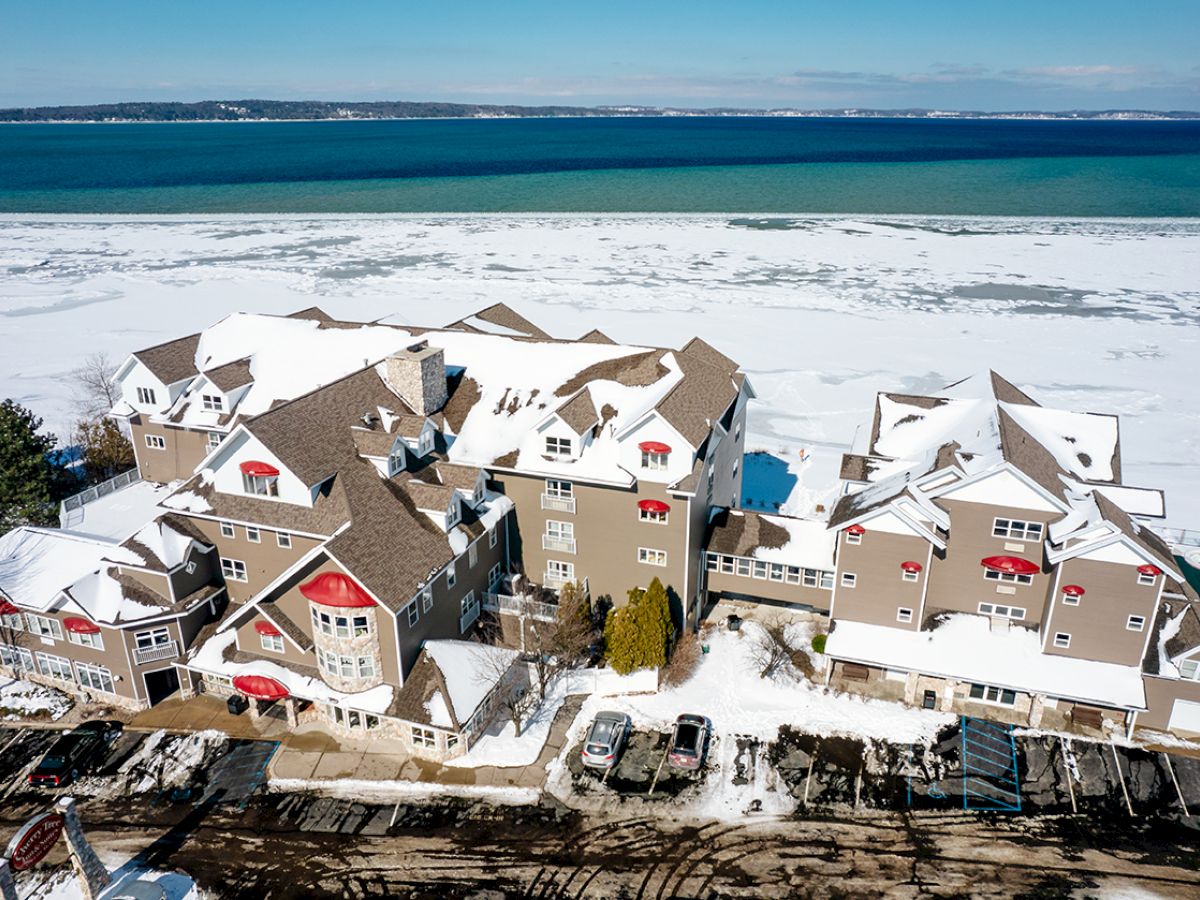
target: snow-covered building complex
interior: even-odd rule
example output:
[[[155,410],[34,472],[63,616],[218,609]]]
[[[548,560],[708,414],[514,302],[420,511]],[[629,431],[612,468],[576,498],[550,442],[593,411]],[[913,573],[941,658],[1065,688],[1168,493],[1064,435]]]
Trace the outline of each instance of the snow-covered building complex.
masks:
[[[754,393],[739,365],[696,337],[678,349],[619,345],[597,330],[571,341],[553,338],[509,308],[499,304],[440,329],[336,321],[315,307],[287,316],[234,314],[199,333],[131,354],[117,373],[121,399],[110,414],[128,424],[142,479],[171,485],[153,519],[119,542],[24,528],[0,539],[1,666],[131,708],[146,707],[173,692],[242,695],[296,724],[316,721],[333,731],[398,736],[418,755],[445,759],[467,749],[495,712],[498,691],[527,678],[516,651],[480,641],[481,619],[533,604],[549,620],[562,584],[617,602],[657,577],[669,588],[679,629],[696,627],[715,600],[784,607],[829,616],[830,685],[927,706],[1073,728],[1141,725],[1200,734],[1200,624],[1195,597],[1172,554],[1145,522],[1164,514],[1162,492],[1123,485],[1117,418],[1047,409],[998,376],[959,383],[935,398],[880,394],[867,444],[842,460],[843,495],[828,516],[810,520],[743,510],[740,503],[746,412]]]

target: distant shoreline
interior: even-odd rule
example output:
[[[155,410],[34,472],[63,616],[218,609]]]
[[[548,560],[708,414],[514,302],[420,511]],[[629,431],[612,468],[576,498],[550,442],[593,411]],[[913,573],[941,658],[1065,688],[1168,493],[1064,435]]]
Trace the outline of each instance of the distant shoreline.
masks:
[[[765,113],[727,114],[696,114],[684,115],[592,115],[432,116],[220,119],[85,119],[13,120],[0,118],[0,125],[154,125],[249,124],[411,122],[448,121],[512,121],[516,120],[585,119],[603,120],[620,119],[673,119],[696,118],[731,119],[842,119],[892,121],[899,120],[948,122],[989,121],[1026,121],[1133,123],[1146,122],[1200,122],[1200,113],[1193,116],[1169,116],[1111,117],[1099,116],[1095,117],[990,115],[965,116],[805,115],[776,115]]]

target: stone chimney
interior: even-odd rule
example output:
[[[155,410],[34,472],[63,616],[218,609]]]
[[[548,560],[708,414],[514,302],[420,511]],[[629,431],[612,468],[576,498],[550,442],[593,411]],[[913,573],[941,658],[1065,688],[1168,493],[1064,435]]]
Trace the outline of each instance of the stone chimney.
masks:
[[[421,341],[386,357],[386,380],[389,386],[407,402],[418,415],[427,416],[440,411],[448,400],[448,394],[443,352],[441,348],[430,347],[426,341]]]

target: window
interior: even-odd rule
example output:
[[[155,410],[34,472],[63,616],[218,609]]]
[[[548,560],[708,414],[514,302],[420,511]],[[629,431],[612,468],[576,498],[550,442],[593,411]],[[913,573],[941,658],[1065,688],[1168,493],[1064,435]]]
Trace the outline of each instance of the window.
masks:
[[[114,693],[113,680],[111,671],[104,667],[76,662],[75,668],[77,679],[81,685],[106,693]]]
[[[0,616],[0,626],[11,631],[25,631],[23,614],[19,612],[14,612]]]
[[[562,498],[573,498],[573,486],[572,482],[560,480],[548,479],[546,482],[546,494],[551,497]]]
[[[802,571],[801,567],[788,565],[787,569],[786,578],[787,583],[794,585],[800,584]]]
[[[70,659],[39,652],[36,656],[38,671],[44,676],[74,682]]]
[[[733,574],[735,570],[735,559],[730,556],[724,555],[720,557],[721,572],[725,574]]]
[[[152,405],[156,403],[156,395],[154,389],[143,387],[136,387],[136,394],[139,404]]]
[[[550,520],[546,521],[546,536],[552,540],[569,541],[574,540],[573,523]]]
[[[904,608],[902,607],[897,609],[897,621],[903,623],[911,623],[913,616],[913,610],[910,608]]]
[[[482,479],[477,482],[472,494],[472,505],[477,506],[482,503],[484,499],[485,489],[484,483]]]
[[[68,632],[67,637],[68,641],[77,645],[97,650],[104,650],[103,639],[101,633],[89,634],[81,634],[73,632]]]
[[[207,432],[205,447],[206,455],[219,447],[223,440],[224,435],[219,432]]]
[[[857,545],[862,543],[862,533],[851,531],[845,531],[845,540],[847,544]]]
[[[832,590],[834,586],[834,572],[830,571],[822,571],[820,574],[820,587],[823,589]]]
[[[134,637],[136,648],[140,650],[145,650],[152,649],[169,644],[172,640],[170,634],[169,629],[165,627],[164,627],[136,633]]]
[[[220,523],[220,532],[222,537],[232,539],[235,535],[235,531],[233,523],[224,521]]]
[[[164,436],[150,434],[146,434],[144,437],[146,447],[150,449],[161,450],[165,450],[166,444]]]
[[[569,582],[573,582],[575,578],[575,568],[573,563],[564,562],[553,560],[547,560],[547,581],[562,583]]]
[[[1062,595],[1062,603],[1065,605],[1074,606],[1078,606],[1080,602],[1080,596],[1077,594],[1064,592]]]
[[[201,398],[202,400],[202,408],[207,411],[214,411],[219,412],[223,411],[223,398],[219,395],[203,394]]]
[[[668,524],[669,516],[669,511],[654,511],[638,508],[639,517],[639,521],[655,524]]]
[[[742,423],[738,422],[735,427],[734,438],[735,442],[740,440],[742,431]]]
[[[358,673],[359,677],[372,677],[375,673],[373,657],[358,657]]]
[[[1146,620],[1143,616],[1132,615],[1128,617],[1126,626],[1127,630],[1141,632],[1144,628]]]
[[[720,559],[719,555],[713,553],[709,553],[706,555],[707,565],[707,570],[711,572],[715,572],[719,571],[720,565]]]
[[[447,752],[454,749],[458,746],[460,739],[458,734],[446,734],[446,746]]]
[[[770,580],[774,582],[784,582],[784,577],[785,568],[782,564],[772,563],[770,565]]]
[[[984,575],[985,579],[994,581],[1024,585],[1028,585],[1032,583],[1033,577],[1032,575],[1001,572],[989,569],[984,569]]]
[[[1182,678],[1188,680],[1200,681],[1200,660],[1193,659],[1183,660],[1179,665],[1179,671]]]
[[[841,586],[848,588],[854,588],[856,585],[856,573],[843,572],[841,576]]]
[[[1023,620],[1026,615],[1026,609],[1024,608],[988,603],[980,603],[978,609],[981,614],[1006,618],[1017,620]]]
[[[422,612],[427,613],[433,608],[434,602],[434,597],[432,589],[427,587],[420,593]]]
[[[26,618],[28,631],[39,636],[61,640],[63,636],[62,626],[58,620],[31,613],[26,613]]]
[[[0,663],[16,670],[25,670],[32,671],[34,666],[32,653],[28,649],[0,643]]]
[[[488,532],[489,540],[489,548],[496,548],[498,541],[498,533],[499,529],[498,526],[493,528]]]
[[[502,567],[500,563],[497,563],[489,570],[487,582],[490,590],[494,590],[498,585],[501,579],[502,571]]]
[[[254,475],[247,473],[242,474],[244,491],[248,494],[259,496],[278,497],[278,476],[270,475]]]
[[[284,647],[282,635],[260,634],[260,641],[262,649],[276,653],[284,653]]]
[[[397,443],[389,455],[388,460],[388,471],[389,477],[394,475],[401,471],[405,468],[405,458],[402,444]]]
[[[339,655],[317,647],[317,656],[320,669],[327,674],[337,677],[351,678],[356,677],[372,677],[375,671],[373,659],[369,657],[356,657]]]
[[[379,716],[374,714],[366,713],[364,716],[365,729],[370,730],[376,730],[380,728],[381,724],[381,720]]]
[[[745,558],[739,557],[734,559],[736,570],[736,575],[743,577],[750,577],[752,573],[752,560]]]
[[[1021,541],[1037,541],[1041,540],[1044,527],[1042,523],[1002,518],[995,518],[993,526],[993,536]]]
[[[478,547],[476,543],[472,543],[468,549],[468,568],[474,568],[478,561]]]
[[[457,497],[452,497],[446,511],[446,515],[447,527],[452,526],[458,523],[460,519],[460,509]]]
[[[806,568],[803,570],[802,583],[805,587],[816,587],[818,584],[819,574],[818,570]]]
[[[1064,649],[1069,648],[1071,640],[1071,635],[1068,633],[1059,632],[1054,635],[1053,642],[1053,647]]]
[[[1153,586],[1156,582],[1156,575],[1149,573],[1145,573],[1139,572],[1137,576],[1137,584],[1141,586]]]
[[[902,576],[902,580],[906,582],[917,582],[919,579],[919,572],[915,570],[911,571],[903,568],[901,572]]]
[[[414,627],[418,624],[420,611],[417,602],[411,602],[406,609],[407,621],[410,628]]]
[[[277,547],[285,549],[290,549],[292,546],[292,540],[290,534],[285,532],[277,532],[276,535]]]
[[[185,565],[185,570],[186,574],[190,575],[195,574],[197,567],[196,562],[189,560]]]
[[[446,568],[446,583],[448,588],[453,588],[457,582],[455,565],[452,563]]]
[[[570,455],[571,453],[572,442],[570,438],[546,437],[546,451],[547,455],[555,456]]]
[[[249,542],[257,543],[261,542],[260,530],[257,527],[245,526],[246,538]]]
[[[638,561],[645,564],[659,566],[667,566],[667,555],[666,551],[650,548],[638,547]]]
[[[753,577],[757,579],[764,580],[767,578],[769,569],[766,561],[752,560]]]
[[[664,452],[655,452],[643,450],[641,453],[641,462],[642,468],[652,471],[665,471],[668,467],[668,460],[669,454]]]
[[[460,600],[460,613],[463,619],[473,621],[477,615],[479,610],[479,602],[474,591],[470,591]]]
[[[436,735],[433,730],[414,725],[411,728],[412,741],[415,746],[421,747],[432,748],[436,746]]]
[[[740,465],[740,460],[735,460],[732,470],[732,477],[736,478],[738,474]]]
[[[430,428],[424,428],[419,435],[418,440],[418,453],[422,456],[428,455],[434,448],[434,441],[433,430]]]
[[[988,685],[972,684],[969,692],[970,698],[985,702],[1011,706],[1015,703],[1015,691]]]
[[[221,565],[222,573],[226,579],[234,581],[244,582],[248,581],[246,565],[244,561],[221,557],[220,561]]]

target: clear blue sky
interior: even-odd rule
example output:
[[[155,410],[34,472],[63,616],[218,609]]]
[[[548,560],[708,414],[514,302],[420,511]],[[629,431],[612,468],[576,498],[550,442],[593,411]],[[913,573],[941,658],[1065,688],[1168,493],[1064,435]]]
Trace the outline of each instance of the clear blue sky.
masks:
[[[604,2],[361,0],[273,1],[0,0],[0,106],[20,106],[150,99],[393,99],[531,103],[839,107],[936,107],[961,109],[1200,108],[1200,0],[955,0],[769,0]]]

